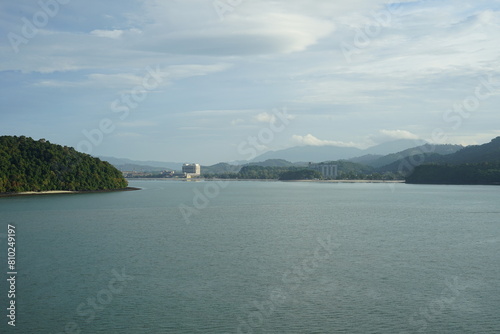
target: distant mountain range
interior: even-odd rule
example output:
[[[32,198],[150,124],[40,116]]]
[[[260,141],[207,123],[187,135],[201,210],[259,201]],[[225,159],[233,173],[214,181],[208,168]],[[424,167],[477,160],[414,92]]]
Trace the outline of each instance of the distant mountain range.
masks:
[[[244,166],[281,167],[297,167],[306,166],[308,162],[324,162],[328,161],[338,163],[342,161],[340,168],[350,172],[356,172],[397,173],[402,171],[402,166],[405,166],[404,173],[410,173],[416,166],[426,163],[468,163],[500,161],[500,154],[498,146],[499,137],[484,145],[464,147],[460,145],[433,145],[421,140],[398,140],[377,145],[364,150],[359,148],[331,146],[304,146],[275,151],[266,152],[250,162],[241,162],[237,165],[223,162],[209,166],[202,166],[202,173],[216,174],[223,173],[236,173]],[[109,162],[121,171],[156,172],[164,170],[181,170],[182,163],[176,162],[142,161],[109,157],[99,157]]]
[[[221,172],[225,170],[229,172],[239,168],[233,167],[249,164],[253,164],[270,160],[281,160],[290,163],[298,163],[298,165],[304,165],[308,162],[315,162],[330,161],[353,158],[362,156],[367,157],[372,157],[374,160],[388,154],[402,151],[417,146],[425,144],[424,140],[410,140],[402,139],[377,145],[364,150],[353,147],[323,146],[301,146],[275,151],[270,151],[263,154],[250,161],[239,161],[231,163],[221,163],[211,166],[202,166],[204,170]],[[181,170],[183,162],[140,161],[122,158],[99,156],[100,159],[107,161],[122,171],[155,172],[165,170]],[[365,163],[361,157],[361,160],[356,162]]]
[[[107,161],[121,171],[153,172],[157,171],[170,170],[181,170],[183,163],[175,162],[146,161],[141,161],[122,158],[99,156],[101,160]]]
[[[455,153],[464,148],[464,146],[447,144],[443,145],[436,145],[427,144],[412,148],[396,153],[391,154],[368,161],[363,163],[374,168],[379,172],[396,172],[404,162],[404,160],[412,160],[409,164],[413,167],[419,164],[432,161],[441,157]]]
[[[464,164],[487,163],[500,163],[500,137],[496,137],[491,142],[481,145],[474,145],[463,147],[456,151],[457,145],[437,145],[433,147],[429,147],[423,146],[419,148],[414,148],[412,154],[384,166],[378,168],[379,172],[397,171],[402,166],[411,166],[411,169],[420,165],[429,164]],[[451,151],[456,150],[455,153]]]
[[[473,145],[465,147],[461,150],[455,153],[450,155],[444,156],[436,160],[436,162],[440,162],[452,164],[473,163],[480,163],[491,162],[500,163],[500,137],[496,137],[488,143],[481,145]]]
[[[293,162],[311,162],[332,161],[344,159],[349,159],[362,156],[372,155],[381,156],[401,151],[425,144],[426,142],[422,140],[417,140],[401,139],[394,141],[388,142],[377,145],[364,150],[354,147],[324,146],[301,146],[280,150],[267,152],[253,159],[252,162],[257,162],[272,159],[281,159]]]

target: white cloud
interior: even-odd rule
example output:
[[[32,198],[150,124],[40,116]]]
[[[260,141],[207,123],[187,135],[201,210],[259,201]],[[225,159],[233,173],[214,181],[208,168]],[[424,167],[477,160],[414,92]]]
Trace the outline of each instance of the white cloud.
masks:
[[[141,84],[142,80],[142,76],[128,73],[104,74],[100,73],[88,74],[88,78],[91,83],[96,83],[110,85],[110,84],[115,85],[117,84],[122,85],[137,85]]]
[[[4,91],[3,126],[27,133],[34,126],[41,132],[56,133],[61,129],[80,134],[84,124],[99,124],[92,117],[108,112],[110,103],[120,94],[141,85],[147,67],[160,66],[165,80],[140,107],[131,122],[145,118],[162,121],[163,131],[157,134],[156,142],[172,141],[180,126],[203,126],[204,137],[212,136],[217,139],[200,142],[195,131],[183,137],[183,147],[170,154],[210,156],[213,160],[225,155],[230,159],[237,158],[223,146],[255,134],[259,127],[275,119],[270,108],[285,104],[300,113],[300,121],[291,123],[284,134],[276,137],[269,149],[289,146],[292,134],[296,143],[303,145],[350,145],[374,139],[378,142],[427,135],[440,126],[449,136],[472,141],[476,134],[491,134],[499,120],[499,91],[496,87],[456,132],[443,118],[445,111],[473,94],[482,77],[500,78],[500,9],[496,0],[462,0],[459,7],[452,0],[403,2],[401,15],[394,15],[378,31],[373,29],[369,44],[358,48],[349,64],[340,50],[341,42],[353,43],[357,32],[376,22],[370,13],[384,8],[391,1],[373,0],[269,0],[221,1],[239,4],[221,20],[214,9],[212,0],[142,0],[121,3],[101,2],[91,6],[78,2],[68,2],[50,22],[25,44],[19,44],[20,53],[15,54],[7,38],[0,48],[0,76]],[[21,4],[13,0],[4,4],[0,15],[5,38],[10,31],[21,35],[23,13],[40,10],[36,2]],[[145,139],[137,138],[145,150],[136,154],[147,155],[152,146]],[[44,129],[36,119],[46,113],[51,119]],[[33,110],[32,101],[24,96],[37,96],[37,114]],[[136,131],[149,135],[149,128],[123,128]],[[88,112],[90,100],[96,112]],[[182,82],[176,80],[193,78]]]
[[[50,80],[43,80],[38,82],[34,83],[34,86],[43,87],[51,87],[55,88],[68,87],[75,87],[79,85],[79,83],[77,82],[64,81]]]
[[[94,30],[90,32],[93,35],[100,37],[116,39],[121,37],[123,34],[123,30]]]
[[[242,109],[240,110],[236,109],[224,110],[220,109],[222,110],[197,110],[188,112],[184,112],[180,114],[186,116],[206,116],[210,117],[221,116],[233,115],[248,114],[253,113],[257,110],[251,109]]]
[[[314,78],[303,85],[305,93],[298,96],[297,101],[312,103],[318,101],[324,103],[370,104],[377,103],[386,96],[391,99],[407,96],[414,96],[424,90],[422,86],[428,84],[429,80],[448,80],[440,89],[444,98],[448,98],[448,83],[452,85],[463,82],[464,76],[476,77],[491,73],[499,73],[500,36],[497,32],[500,28],[500,11],[476,9],[470,3],[468,11],[451,3],[441,2],[417,2],[403,6],[402,15],[393,15],[388,26],[379,26],[376,20],[362,12],[346,15],[344,23],[341,17],[337,18],[339,28],[331,41],[338,51],[331,59],[320,60],[295,76],[306,78]],[[366,27],[371,27],[375,33],[361,43],[356,44],[356,38]],[[341,51],[342,42],[353,46],[353,53],[350,62],[345,58]]]
[[[136,120],[138,121],[128,122],[124,122],[118,123],[118,126],[123,127],[129,128],[144,127],[152,127],[157,125],[157,123],[151,121],[141,120]]]
[[[166,33],[162,30],[163,34],[155,29],[150,32],[156,35],[158,39],[140,40],[136,41],[137,48],[166,53],[175,54],[222,56],[236,56],[278,54],[302,51],[314,44],[321,38],[326,36],[333,31],[333,23],[292,14],[266,14],[236,22],[232,21],[224,26],[219,23],[215,25],[209,25],[198,30],[183,30]]]
[[[369,139],[373,142],[378,144],[394,140],[403,139],[411,139],[416,140],[421,138],[415,134],[410,132],[411,131],[403,130],[380,130],[378,134],[370,136]]]
[[[277,117],[275,114],[268,112],[262,112],[252,118],[259,123],[274,123],[277,121]],[[296,118],[296,117],[297,116],[286,113],[280,117],[284,117],[288,120],[292,120]]]
[[[419,139],[419,136],[408,131],[404,130],[386,130],[384,129],[379,131],[382,136],[387,138],[394,139]]]
[[[328,146],[351,147],[356,147],[356,144],[355,144],[351,142],[347,142],[327,140],[322,140],[316,137],[311,134],[304,135],[306,136],[294,135],[292,137],[292,142],[297,145],[308,146]]]
[[[143,134],[135,132],[121,132],[113,134],[112,133],[112,137],[121,138],[138,138],[143,137]]]
[[[233,126],[234,126],[245,123],[245,120],[240,118],[236,119],[231,120],[231,123],[229,123]]]
[[[228,63],[218,63],[214,64],[203,65],[197,64],[173,65],[168,67],[164,71],[166,78],[170,78],[179,79],[198,76],[203,76],[215,73],[224,71],[232,67],[232,65]]]
[[[204,127],[195,127],[191,126],[193,127],[179,127],[179,130],[196,131],[202,130],[206,130],[208,128]]]
[[[500,130],[493,130],[486,133],[479,133],[481,134],[473,133],[466,133],[455,135],[450,135],[447,139],[447,143],[456,144],[465,146],[472,145],[481,145],[490,142],[492,139],[500,136]],[[440,141],[438,144],[442,144]]]
[[[266,112],[262,112],[255,116],[255,120],[258,122],[269,123],[274,123],[276,120],[276,116],[270,113]]]
[[[331,20],[317,16],[309,15],[304,9],[311,6],[296,6],[282,1],[272,2],[256,0],[237,6],[233,12],[220,21],[216,11],[209,2],[196,0],[182,2],[164,1],[152,1],[144,2],[144,9],[148,16],[153,19],[154,24],[145,24],[145,35],[155,37],[133,41],[131,45],[138,49],[175,54],[222,56],[237,56],[292,53],[305,50],[333,32],[335,25]],[[142,18],[137,17],[138,22],[143,22]]]
[[[79,81],[49,80],[42,80],[34,83],[35,86],[44,87],[81,87],[85,86],[102,87],[117,89],[117,88],[132,89],[137,86],[142,86],[145,77],[149,76],[149,70],[144,68],[139,70],[133,71],[136,73],[94,73],[86,75],[86,78]],[[184,79],[192,77],[203,76],[221,72],[231,67],[231,64],[222,63],[217,64],[205,65],[194,64],[176,65],[163,67],[159,65],[155,66],[149,66],[150,70],[162,77],[162,82],[157,82],[161,85],[169,85],[171,81]],[[128,90],[126,93],[130,93]]]

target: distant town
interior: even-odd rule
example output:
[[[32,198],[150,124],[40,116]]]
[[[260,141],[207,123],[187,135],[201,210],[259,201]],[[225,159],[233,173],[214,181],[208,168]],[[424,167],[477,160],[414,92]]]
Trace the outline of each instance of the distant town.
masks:
[[[176,171],[162,170],[159,174],[155,174],[150,172],[126,171],[122,172],[124,177],[129,178],[157,177],[166,178],[173,178],[188,179],[193,178],[200,177],[201,173],[201,165],[196,163],[191,164],[187,163],[182,165],[182,171]]]
[[[249,162],[242,165],[235,165],[227,163],[220,163],[210,166],[202,166],[197,163],[187,163],[176,165],[181,171],[172,170],[166,167],[139,165],[130,160],[125,160],[126,164],[122,165],[115,159],[115,166],[122,171],[124,178],[171,178],[184,179],[201,178],[206,179],[269,180],[334,180],[397,181],[411,183],[450,184],[500,184],[500,136],[485,144],[465,147],[459,145],[441,144],[425,144],[386,154],[375,154],[365,151],[363,155],[347,159],[331,160],[317,163],[300,161],[308,161],[299,158],[297,162],[292,162],[276,157],[258,162]]]
[[[123,171],[123,176],[127,178],[166,178],[187,179],[205,177],[211,178],[215,175],[208,174],[202,175],[201,170],[201,165],[197,163],[186,163],[182,165],[182,171],[164,170],[158,173],[141,171]],[[334,164],[322,163],[313,163],[309,162],[307,166],[300,168],[293,168],[293,170],[299,170],[314,171],[315,173],[310,174],[313,178],[315,177],[325,179],[337,179],[338,175],[338,166]]]

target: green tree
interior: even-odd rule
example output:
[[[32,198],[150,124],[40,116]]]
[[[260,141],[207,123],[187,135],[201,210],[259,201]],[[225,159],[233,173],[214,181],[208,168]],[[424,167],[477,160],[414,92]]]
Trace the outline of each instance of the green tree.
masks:
[[[0,136],[0,192],[40,191],[53,190],[91,190],[118,189],[127,187],[127,182],[119,171],[108,163],[79,152],[69,147],[52,144],[44,139],[37,141],[25,136]]]

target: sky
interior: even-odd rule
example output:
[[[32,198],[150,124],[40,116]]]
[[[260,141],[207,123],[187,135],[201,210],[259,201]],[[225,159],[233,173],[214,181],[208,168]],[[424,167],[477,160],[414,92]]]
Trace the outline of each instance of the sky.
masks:
[[[365,148],[396,139],[423,139],[434,143],[483,144],[500,134],[500,1],[466,0],[432,0],[393,2],[374,0],[153,0],[37,0],[0,1],[0,135],[23,135],[73,147],[88,154],[142,160],[212,163],[245,160],[267,151],[302,145],[333,145]]]

